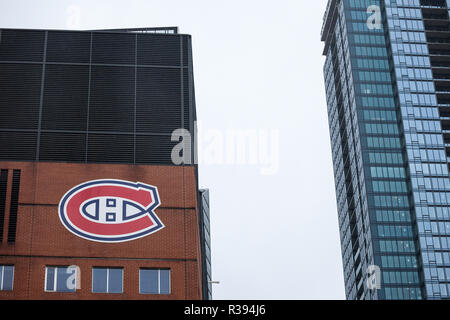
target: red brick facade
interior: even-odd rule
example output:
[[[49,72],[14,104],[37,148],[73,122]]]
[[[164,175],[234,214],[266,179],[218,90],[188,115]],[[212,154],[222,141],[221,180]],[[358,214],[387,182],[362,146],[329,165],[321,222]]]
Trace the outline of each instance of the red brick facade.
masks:
[[[0,162],[0,169],[9,169],[7,189],[3,239],[0,245],[0,265],[14,265],[14,291],[0,291],[0,299],[201,299],[201,263],[199,237],[197,198],[195,167],[115,165],[20,162]],[[62,224],[58,216],[58,204],[64,194],[73,187],[84,182],[99,179],[117,179],[135,182],[141,182],[158,187],[161,204],[155,212],[166,227],[151,235],[132,241],[120,243],[102,243],[85,240],[68,231]],[[81,269],[81,288],[74,293],[57,293],[45,292],[45,266],[67,266],[75,265]],[[162,268],[171,270],[171,295],[143,295],[139,293],[139,268]],[[123,267],[123,294],[104,294],[92,293],[92,267]],[[15,168],[21,170],[19,200],[15,243],[7,243],[12,181],[12,172]]]

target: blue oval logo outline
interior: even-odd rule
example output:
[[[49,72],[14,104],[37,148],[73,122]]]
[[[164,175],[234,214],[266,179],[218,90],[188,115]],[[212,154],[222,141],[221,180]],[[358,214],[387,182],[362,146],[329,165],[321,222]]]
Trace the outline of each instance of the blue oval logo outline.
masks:
[[[164,225],[154,211],[161,204],[157,187],[140,182],[134,183],[128,181],[113,179],[102,179],[98,180],[93,180],[78,185],[71,189],[62,197],[58,207],[58,215],[64,227],[77,236],[92,241],[106,243],[117,243],[130,241],[139,239],[159,231],[166,227]],[[78,192],[93,186],[102,186],[100,185],[120,186],[131,187],[137,191],[143,189],[149,190],[153,197],[153,203],[147,208],[145,213],[149,215],[152,221],[156,224],[145,231],[135,234],[115,237],[107,236],[92,235],[75,228],[66,216],[65,207],[69,199]]]

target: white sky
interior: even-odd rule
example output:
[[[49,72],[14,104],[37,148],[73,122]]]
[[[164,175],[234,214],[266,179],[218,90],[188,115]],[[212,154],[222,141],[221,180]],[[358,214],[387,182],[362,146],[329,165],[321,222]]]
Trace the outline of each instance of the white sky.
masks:
[[[214,299],[345,299],[329,133],[322,70],[323,62],[320,32],[327,0],[283,0],[277,1],[255,0],[189,0],[125,0],[52,0],[0,0],[0,28],[17,28],[66,29],[75,21],[70,19],[70,5],[80,8],[79,29],[96,29],[171,26],[178,26],[180,33],[192,34],[197,110],[199,120],[204,130],[252,129],[279,130],[280,161],[278,174],[268,176],[260,175],[260,165],[200,165],[200,185],[210,189],[211,195],[213,277],[222,283],[214,286]]]

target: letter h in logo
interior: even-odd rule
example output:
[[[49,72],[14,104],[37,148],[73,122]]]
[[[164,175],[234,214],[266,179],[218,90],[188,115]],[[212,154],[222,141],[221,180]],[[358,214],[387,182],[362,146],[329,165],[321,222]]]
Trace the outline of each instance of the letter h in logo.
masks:
[[[111,212],[112,210],[110,209],[116,209],[117,206],[116,199],[107,199],[106,202],[106,206],[107,210],[106,215],[106,221],[109,222],[115,222],[116,220],[116,218],[117,212]]]

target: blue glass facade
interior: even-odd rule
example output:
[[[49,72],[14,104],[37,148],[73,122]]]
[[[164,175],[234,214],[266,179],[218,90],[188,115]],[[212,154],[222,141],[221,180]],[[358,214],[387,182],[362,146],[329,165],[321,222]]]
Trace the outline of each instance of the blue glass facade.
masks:
[[[450,299],[450,222],[449,218],[450,190],[448,163],[450,136],[446,140],[446,126],[450,127],[450,75],[450,25],[446,1],[405,0],[401,1],[365,0],[329,0],[321,36],[325,44],[324,54],[326,58],[324,70],[334,167],[346,291],[347,299]],[[377,280],[381,281],[379,289],[368,288],[368,280],[373,278],[366,271],[370,266],[377,266],[380,270]]]

